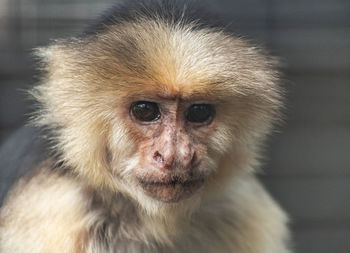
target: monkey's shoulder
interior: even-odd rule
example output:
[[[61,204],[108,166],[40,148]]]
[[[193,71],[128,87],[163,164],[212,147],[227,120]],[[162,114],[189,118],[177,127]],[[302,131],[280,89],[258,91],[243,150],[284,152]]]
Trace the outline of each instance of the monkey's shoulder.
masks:
[[[38,165],[49,157],[49,142],[43,137],[45,134],[42,130],[31,126],[23,126],[14,132],[0,147],[0,206],[8,192],[19,179],[35,170]]]
[[[28,175],[21,177],[11,189],[0,211],[0,252],[81,252],[76,248],[84,234],[82,234],[84,224],[82,221],[85,211],[85,198],[81,185],[75,180],[65,176],[54,172],[47,167],[48,162],[44,161],[33,171],[32,175]],[[52,245],[55,245],[55,250],[52,249]]]

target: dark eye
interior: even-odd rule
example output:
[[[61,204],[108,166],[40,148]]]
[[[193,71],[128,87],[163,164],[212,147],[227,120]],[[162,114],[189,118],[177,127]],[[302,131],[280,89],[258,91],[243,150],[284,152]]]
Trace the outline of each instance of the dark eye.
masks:
[[[188,109],[186,115],[186,119],[190,122],[199,123],[203,123],[213,118],[215,114],[215,109],[213,105],[209,104],[192,104]]]
[[[132,114],[137,120],[142,121],[148,122],[158,120],[160,117],[160,112],[157,104],[153,102],[141,101],[140,101],[133,103],[131,106],[131,112]]]

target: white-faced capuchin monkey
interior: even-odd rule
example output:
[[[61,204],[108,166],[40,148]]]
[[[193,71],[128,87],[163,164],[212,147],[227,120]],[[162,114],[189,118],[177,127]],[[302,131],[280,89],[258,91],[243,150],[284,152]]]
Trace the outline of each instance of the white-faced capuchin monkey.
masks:
[[[232,35],[207,14],[189,2],[157,0],[128,0],[118,4],[86,31],[74,38],[57,41],[48,47],[37,50],[37,55],[41,58],[43,75],[40,84],[31,91],[40,106],[36,113],[33,127],[24,127],[5,143],[0,152],[2,176],[10,186],[0,211],[0,253],[162,253],[290,253],[286,215],[264,189],[255,176],[261,144],[279,117],[281,95],[275,61],[244,40]]]

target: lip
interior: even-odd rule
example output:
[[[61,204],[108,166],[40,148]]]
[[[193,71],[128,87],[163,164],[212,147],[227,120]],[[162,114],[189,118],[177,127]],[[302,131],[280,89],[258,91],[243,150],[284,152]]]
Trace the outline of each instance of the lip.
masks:
[[[190,179],[186,180],[174,179],[166,181],[158,181],[143,179],[138,179],[139,184],[147,195],[157,200],[168,203],[174,203],[189,197],[203,185],[205,179],[200,178],[196,179]]]

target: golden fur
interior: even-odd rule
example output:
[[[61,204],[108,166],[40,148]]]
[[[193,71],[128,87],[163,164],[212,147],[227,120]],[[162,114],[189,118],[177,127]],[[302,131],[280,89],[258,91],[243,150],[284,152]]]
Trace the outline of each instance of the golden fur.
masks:
[[[265,191],[253,174],[258,164],[258,156],[261,143],[277,119],[280,105],[280,89],[276,84],[278,76],[272,60],[265,56],[255,47],[220,30],[207,28],[197,29],[195,24],[174,23],[170,24],[158,19],[139,18],[139,20],[109,26],[107,30],[86,40],[77,38],[67,41],[59,41],[50,47],[38,50],[38,55],[43,59],[45,74],[42,84],[35,88],[33,94],[42,105],[36,124],[50,127],[55,134],[56,150],[59,154],[64,167],[71,171],[63,175],[50,171],[51,164],[44,164],[34,176],[21,180],[12,191],[0,213],[0,251],[4,253],[17,252],[45,253],[50,252],[95,252],[224,252],[247,253],[287,253],[288,230],[286,226],[287,217]],[[165,97],[179,97],[190,101],[195,98],[213,100],[218,110],[215,128],[208,138],[208,166],[212,168],[212,175],[201,190],[190,198],[176,203],[166,204],[148,197],[133,184],[132,171],[140,157],[135,144],[138,140],[132,132],[125,117],[127,108],[120,105],[129,103],[134,98],[147,98],[156,94]]]

